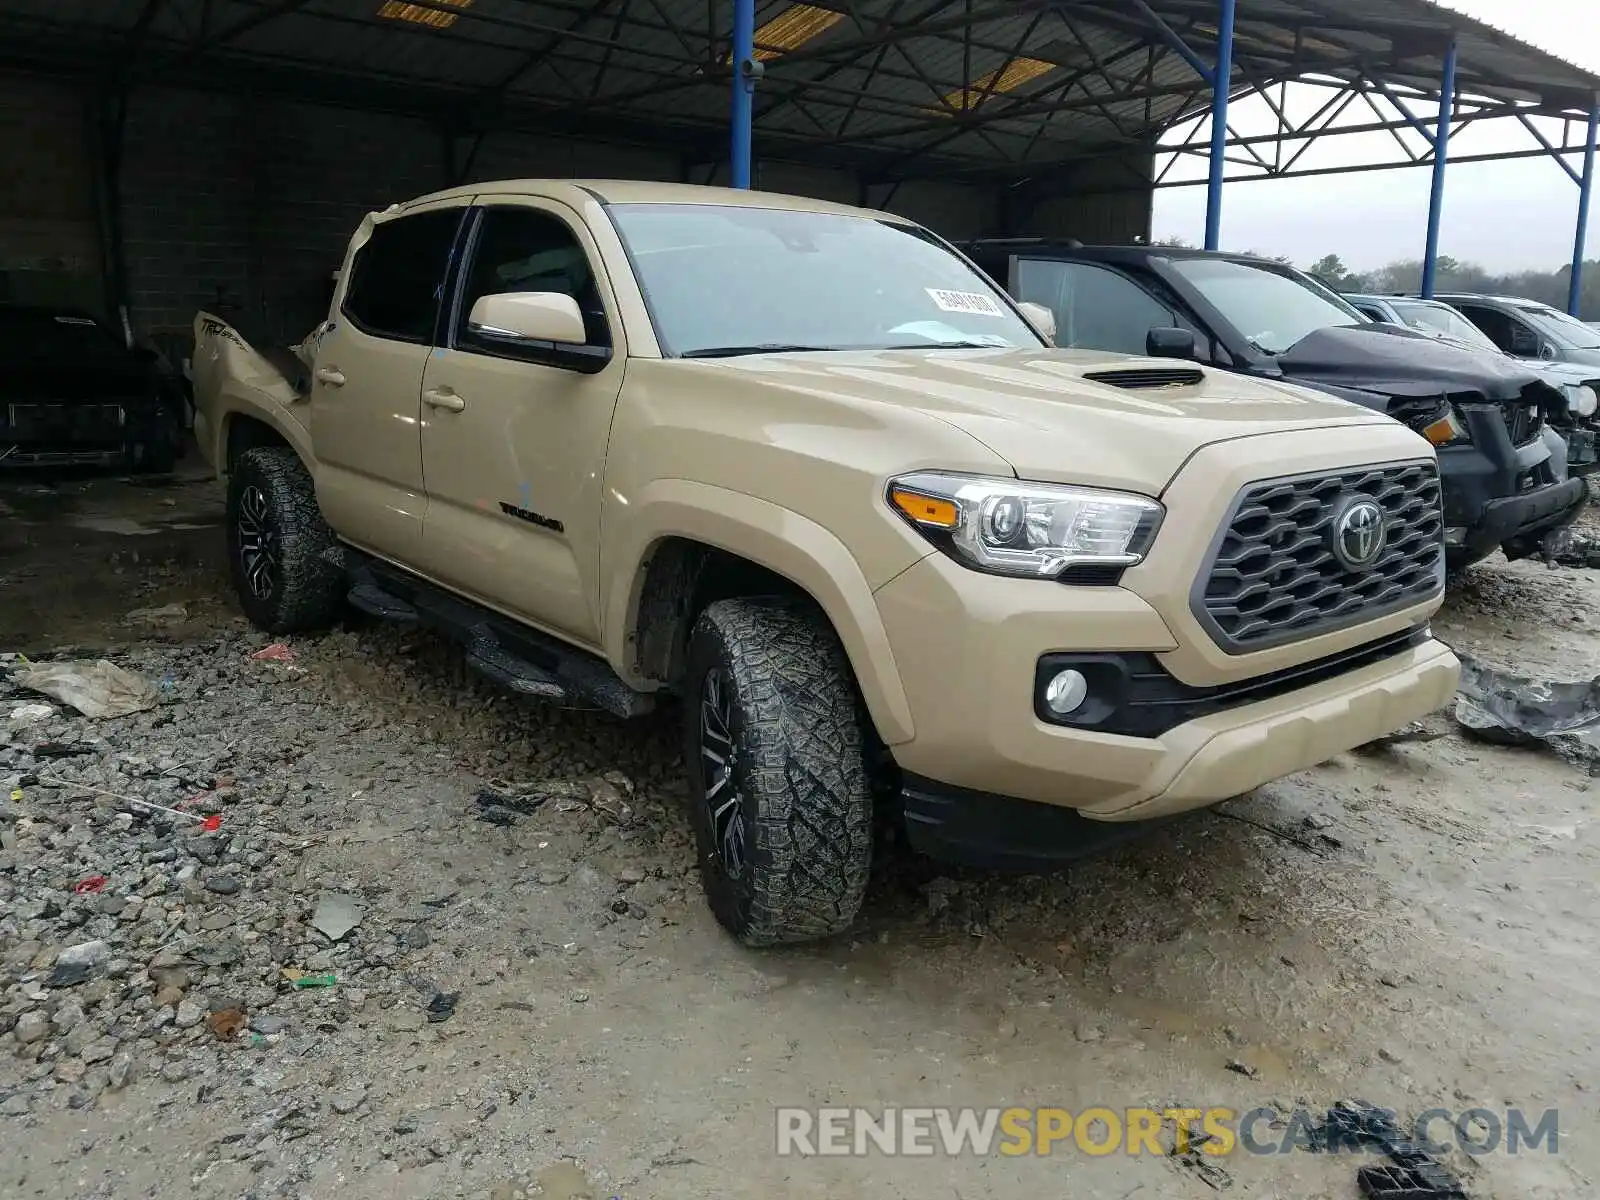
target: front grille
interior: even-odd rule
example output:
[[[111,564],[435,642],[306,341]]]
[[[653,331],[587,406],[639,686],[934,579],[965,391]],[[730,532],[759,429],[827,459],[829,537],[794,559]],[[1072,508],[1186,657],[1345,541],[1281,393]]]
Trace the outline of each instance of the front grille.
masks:
[[[1513,445],[1518,447],[1528,444],[1541,434],[1544,422],[1542,411],[1534,405],[1520,404],[1511,404],[1504,407],[1504,420]]]
[[[114,403],[45,402],[13,402],[8,407],[8,436],[16,439],[36,442],[85,443],[117,443],[123,438],[124,411],[121,405]]]
[[[1435,596],[1443,586],[1442,516],[1437,466],[1424,460],[1263,481],[1248,485],[1236,498],[1191,598],[1192,611],[1222,648],[1231,653],[1245,653],[1322,634],[1380,617]],[[1353,497],[1371,498],[1382,512],[1387,536],[1382,552],[1367,570],[1351,570],[1334,554],[1332,525]]]
[[[1084,377],[1091,381],[1125,389],[1138,390],[1198,386],[1203,380],[1203,372],[1192,368],[1167,369],[1157,368],[1140,368],[1138,369],[1112,370],[1086,373]]]

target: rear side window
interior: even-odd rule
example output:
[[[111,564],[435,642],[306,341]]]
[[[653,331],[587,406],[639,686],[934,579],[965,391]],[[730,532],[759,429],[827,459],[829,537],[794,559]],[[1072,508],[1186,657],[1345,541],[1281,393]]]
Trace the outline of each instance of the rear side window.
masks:
[[[400,218],[377,225],[370,239],[356,254],[343,307],[344,313],[365,332],[388,339],[427,344],[433,338],[451,253],[464,209],[447,209]]]

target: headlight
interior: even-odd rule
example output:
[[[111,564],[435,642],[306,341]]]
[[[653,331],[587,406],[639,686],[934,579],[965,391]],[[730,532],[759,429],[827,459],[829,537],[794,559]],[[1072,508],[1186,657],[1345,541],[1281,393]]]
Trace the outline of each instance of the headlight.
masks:
[[[1563,390],[1569,407],[1575,416],[1585,418],[1592,416],[1600,406],[1600,398],[1593,387],[1585,385],[1563,385]]]
[[[890,480],[888,503],[933,541],[971,568],[1002,575],[1053,578],[1075,565],[1132,566],[1141,561],[1152,542],[1164,511],[1158,502],[1142,496],[1104,490],[1023,482],[1017,480],[922,472]]]

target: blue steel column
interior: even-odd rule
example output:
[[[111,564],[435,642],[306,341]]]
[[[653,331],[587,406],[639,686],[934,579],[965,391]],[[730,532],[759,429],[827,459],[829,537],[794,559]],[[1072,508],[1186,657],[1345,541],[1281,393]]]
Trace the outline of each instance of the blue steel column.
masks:
[[[1593,187],[1597,136],[1600,132],[1600,100],[1592,103],[1588,127],[1583,171],[1580,186],[1580,194],[1574,252],[1569,287],[1568,312],[1575,317],[1580,316],[1581,281],[1590,211],[1590,204]]]
[[[1223,184],[1226,160],[1229,96],[1231,82],[1236,0],[1220,0],[1217,53],[1217,59],[1212,77],[1213,95],[1211,119],[1212,123],[1206,217],[1205,250],[1215,250],[1219,248]]]
[[[733,88],[732,94],[730,171],[732,187],[749,189],[751,181],[751,168],[754,79],[748,68],[754,61],[754,24],[755,0],[734,0],[734,16],[732,46]]]
[[[1434,161],[1426,246],[1422,272],[1421,295],[1425,298],[1432,298],[1434,294],[1440,227],[1451,123],[1454,112],[1457,49],[1453,40],[1445,55],[1439,105],[1439,113],[1434,138]]]

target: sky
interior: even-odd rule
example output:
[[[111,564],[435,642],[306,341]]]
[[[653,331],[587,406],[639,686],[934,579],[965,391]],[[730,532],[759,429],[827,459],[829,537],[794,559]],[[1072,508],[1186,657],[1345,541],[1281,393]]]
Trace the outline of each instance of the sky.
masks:
[[[1432,170],[1425,166],[1345,175],[1230,183],[1223,196],[1222,248],[1286,255],[1302,267],[1328,253],[1338,253],[1353,270],[1371,269],[1399,259],[1423,256]],[[1494,163],[1464,163],[1448,168],[1439,251],[1497,272],[1556,268],[1572,260],[1579,190],[1552,159],[1541,157]],[[1443,6],[1470,15],[1590,70],[1600,72],[1600,0],[1441,0]],[[1206,190],[1203,186],[1157,190],[1153,233],[1158,237],[1178,236],[1196,244],[1203,242]],[[1332,166],[1391,158],[1401,153],[1389,133],[1330,137],[1308,152],[1300,166]],[[1470,128],[1451,140],[1452,152],[1461,154],[1534,147],[1537,143],[1513,120]],[[1242,135],[1271,131],[1275,123],[1259,99],[1236,107],[1229,124]],[[1329,94],[1305,87],[1290,103],[1290,117],[1310,115]],[[1600,259],[1600,199],[1592,207],[1586,258]],[[1344,119],[1352,123],[1374,119],[1359,100]],[[1204,173],[1205,163],[1197,158],[1185,165],[1185,176]],[[1560,139],[1558,124],[1547,127],[1552,140]],[[1407,134],[1414,149],[1422,144],[1419,134]],[[1568,159],[1581,170],[1580,154]]]

